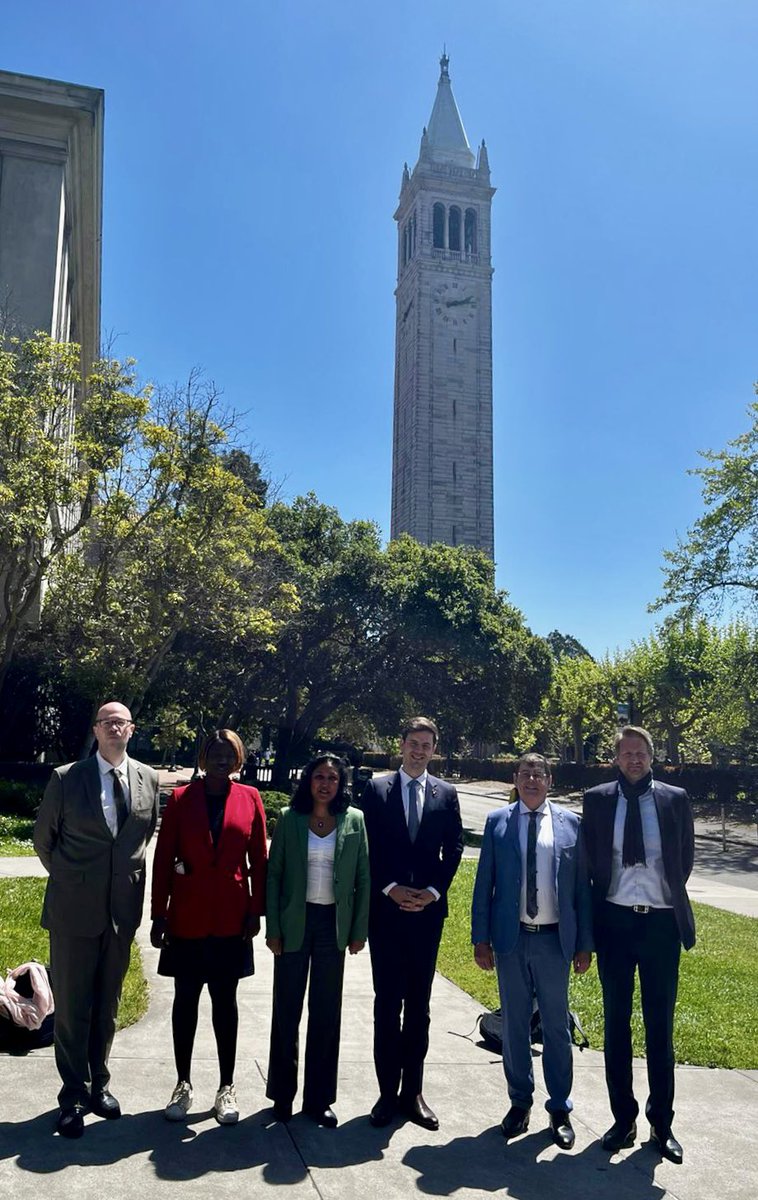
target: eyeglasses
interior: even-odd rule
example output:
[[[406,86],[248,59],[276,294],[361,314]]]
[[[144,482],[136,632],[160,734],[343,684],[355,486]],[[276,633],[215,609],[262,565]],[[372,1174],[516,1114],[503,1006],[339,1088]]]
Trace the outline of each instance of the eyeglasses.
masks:
[[[133,724],[133,722],[121,719],[113,719],[107,718],[105,719],[99,719],[95,721],[95,724],[109,727],[121,731],[127,728]]]
[[[519,770],[517,774],[518,779],[526,780],[532,778],[538,781],[542,781],[547,779],[547,775],[543,771],[533,770]]]

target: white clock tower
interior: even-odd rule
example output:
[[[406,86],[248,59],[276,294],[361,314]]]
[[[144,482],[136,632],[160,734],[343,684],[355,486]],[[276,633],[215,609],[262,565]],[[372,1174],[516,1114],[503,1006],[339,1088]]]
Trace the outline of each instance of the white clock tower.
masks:
[[[422,135],[418,160],[412,172],[404,168],[398,210],[398,250],[391,536],[407,532],[420,542],[475,546],[494,557],[493,510],[491,282],[490,235],[491,187],[487,152],[483,141],[475,158],[470,148],[450,84],[447,56],[443,53],[437,94],[429,123]]]

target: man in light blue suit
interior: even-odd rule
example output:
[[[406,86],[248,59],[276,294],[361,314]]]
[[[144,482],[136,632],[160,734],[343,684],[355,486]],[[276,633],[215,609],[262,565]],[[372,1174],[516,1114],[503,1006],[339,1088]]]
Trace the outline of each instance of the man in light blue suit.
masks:
[[[534,1090],[530,1029],[534,997],[539,1008],[543,1034],[543,1067],[548,1099],[546,1103],[553,1140],[561,1149],[570,1150],[576,1138],[570,1121],[573,1068],[568,1009],[568,982],[570,966],[580,975],[590,967],[593,947],[591,897],[578,816],[546,800],[552,777],[545,757],[531,753],[518,760],[515,776],[518,800],[488,815],[486,823],[472,901],[472,939],[476,964],[484,970],[497,969],[502,1014],[503,1060],[511,1107],[500,1125],[506,1140],[527,1131]]]

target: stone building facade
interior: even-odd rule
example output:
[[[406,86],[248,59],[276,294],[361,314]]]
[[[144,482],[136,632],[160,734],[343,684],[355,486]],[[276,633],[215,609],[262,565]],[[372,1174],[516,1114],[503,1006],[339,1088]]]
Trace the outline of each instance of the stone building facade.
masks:
[[[0,71],[0,317],[3,329],[24,336],[41,329],[59,340],[80,342],[84,374],[99,353],[100,331],[104,92],[99,89]]]
[[[492,339],[490,225],[492,189],[487,152],[483,141],[476,156],[471,151],[451,88],[447,56],[443,54],[436,98],[429,123],[422,135],[418,160],[411,173],[405,165],[395,219],[398,225],[398,282],[397,286],[391,536],[407,531],[420,542],[475,546],[494,557],[492,413]]]

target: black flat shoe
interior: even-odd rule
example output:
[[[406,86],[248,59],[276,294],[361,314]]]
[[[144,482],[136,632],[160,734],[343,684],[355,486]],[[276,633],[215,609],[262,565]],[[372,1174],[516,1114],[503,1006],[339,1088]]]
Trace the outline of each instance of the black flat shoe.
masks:
[[[383,1096],[381,1094],[371,1111],[369,1117],[370,1123],[375,1127],[384,1127],[391,1123],[395,1116],[397,1111],[397,1096]]]
[[[327,1128],[336,1128],[338,1124],[338,1118],[330,1106],[323,1109],[316,1109],[305,1106],[303,1110],[307,1116],[320,1126]]]
[[[122,1114],[120,1105],[118,1101],[107,1088],[92,1094],[90,1107],[92,1112],[101,1117],[107,1119],[116,1119],[120,1118]]]
[[[671,1131],[658,1131],[653,1127],[651,1127],[651,1140],[657,1147],[662,1157],[680,1166],[683,1161],[683,1149],[681,1145],[673,1135]]]
[[[633,1120],[630,1124],[617,1122],[604,1134],[601,1144],[603,1149],[611,1153],[616,1153],[622,1149],[631,1147],[634,1143],[637,1131],[636,1124]]]
[[[79,1103],[71,1107],[60,1111],[56,1124],[56,1131],[62,1136],[71,1139],[80,1138],[84,1131],[84,1119],[85,1107]]]
[[[530,1110],[519,1106],[512,1106],[501,1122],[501,1130],[506,1140],[520,1135],[526,1132],[529,1126],[530,1114]]]
[[[575,1133],[571,1124],[569,1112],[565,1110],[557,1110],[550,1113],[550,1125],[553,1141],[560,1149],[569,1150],[575,1145]]]
[[[437,1117],[425,1101],[422,1093],[414,1097],[405,1098],[401,1097],[400,1106],[403,1113],[415,1124],[427,1130],[434,1131],[439,1130],[439,1121]]]

